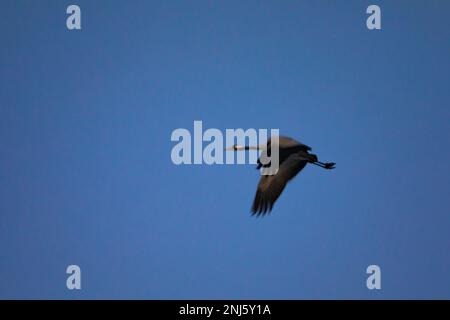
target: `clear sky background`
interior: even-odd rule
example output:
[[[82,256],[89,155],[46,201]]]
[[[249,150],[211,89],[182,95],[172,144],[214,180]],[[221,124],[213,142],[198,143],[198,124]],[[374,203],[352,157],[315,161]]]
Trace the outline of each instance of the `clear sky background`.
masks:
[[[0,298],[275,299],[330,298],[450,298],[450,136],[449,132],[450,108],[450,1],[249,1],[1,1],[0,38]],[[308,165],[285,189],[271,215],[258,219],[249,214],[260,173],[251,165],[174,165],[170,159],[172,131],[177,128],[193,129],[193,120],[202,120],[204,128],[279,128],[281,134],[291,136],[313,147],[320,159],[338,163],[334,172]],[[66,30],[66,7],[75,2],[82,9],[82,31]],[[77,263],[82,269],[82,290],[69,291],[66,287],[66,266]],[[366,7],[371,4],[381,5],[382,31],[369,31],[366,27]],[[366,289],[366,268],[373,263],[382,267],[382,290]]]

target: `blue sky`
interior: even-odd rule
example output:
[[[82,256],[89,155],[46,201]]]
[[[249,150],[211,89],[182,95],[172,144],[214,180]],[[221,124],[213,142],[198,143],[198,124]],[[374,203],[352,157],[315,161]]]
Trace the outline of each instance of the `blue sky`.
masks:
[[[1,1],[0,94],[0,298],[118,299],[309,299],[450,298],[449,106],[450,50],[449,1],[11,1]],[[338,163],[333,172],[308,165],[286,188],[270,215],[258,220],[249,214],[259,176],[252,165],[174,165],[171,160],[171,132],[178,127],[192,130],[194,120],[202,120],[204,128],[279,128],[281,134],[291,136],[313,147],[321,159]],[[82,31],[66,30],[66,7],[74,2],[82,8]],[[382,9],[382,30],[370,31],[366,28],[366,7],[377,3]],[[366,268],[373,263],[382,267],[382,290],[366,289]],[[66,266],[77,263],[82,271],[82,290],[66,289]]]

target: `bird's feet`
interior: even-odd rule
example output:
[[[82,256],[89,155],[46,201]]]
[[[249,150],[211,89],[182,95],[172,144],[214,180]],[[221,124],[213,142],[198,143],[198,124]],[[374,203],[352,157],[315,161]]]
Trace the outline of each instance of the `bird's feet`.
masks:
[[[332,163],[332,162],[330,163],[325,163],[324,168],[327,169],[333,169],[335,168],[335,164],[337,163]]]

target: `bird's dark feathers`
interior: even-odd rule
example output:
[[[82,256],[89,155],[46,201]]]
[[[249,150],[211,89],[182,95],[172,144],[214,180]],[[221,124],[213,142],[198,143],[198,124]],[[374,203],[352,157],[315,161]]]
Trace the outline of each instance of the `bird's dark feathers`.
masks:
[[[335,163],[323,163],[318,161],[318,157],[314,154],[309,153],[312,149],[308,146],[288,137],[282,136],[278,136],[278,143],[274,139],[274,148],[278,145],[279,157],[279,164],[277,173],[269,175],[261,175],[251,210],[252,214],[257,216],[264,215],[272,210],[272,208],[284,189],[287,183],[292,179],[305,167],[307,163],[312,163],[326,169],[334,169]],[[272,138],[268,141],[265,149],[258,160],[257,169],[266,168],[272,169],[270,164]],[[263,170],[264,173],[271,173],[270,171]]]
[[[265,175],[261,176],[257,189],[257,190],[251,210],[253,215],[263,215],[271,211],[274,204],[284,189],[287,183],[299,173],[307,164],[307,160],[300,154],[292,154],[280,164],[278,172],[274,175]]]

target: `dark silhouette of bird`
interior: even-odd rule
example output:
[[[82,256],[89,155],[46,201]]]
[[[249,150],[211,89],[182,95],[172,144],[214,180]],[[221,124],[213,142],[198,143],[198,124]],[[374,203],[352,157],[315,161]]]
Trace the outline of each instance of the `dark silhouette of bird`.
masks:
[[[288,137],[283,136],[279,136],[277,140],[275,137],[268,140],[267,144],[258,146],[239,146],[235,145],[225,149],[234,151],[245,150],[262,150],[262,153],[257,162],[257,169],[267,169],[271,167],[271,163],[270,159],[272,152],[271,147],[273,138],[274,142],[273,146],[278,148],[279,159],[278,170],[265,172],[261,176],[251,210],[252,214],[259,216],[271,212],[274,204],[280,196],[286,185],[293,178],[309,163],[327,169],[335,169],[335,163],[325,163],[318,161],[317,155],[308,152],[313,150],[308,146]]]

